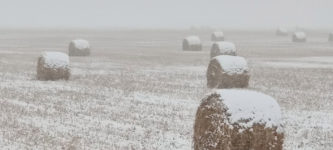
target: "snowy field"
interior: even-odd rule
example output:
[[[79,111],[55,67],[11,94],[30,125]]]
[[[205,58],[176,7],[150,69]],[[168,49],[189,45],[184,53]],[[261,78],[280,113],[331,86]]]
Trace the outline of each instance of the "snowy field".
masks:
[[[178,31],[144,30],[122,31],[36,30],[0,30],[0,149],[98,149],[173,150],[177,149],[186,150],[192,148],[193,123],[196,110],[201,100],[207,92],[205,75],[209,60],[210,40],[211,31]],[[249,88],[268,94],[277,99],[282,109],[284,126],[286,137],[284,146],[286,150],[327,150],[333,148],[333,44],[327,42],[327,32],[321,31],[314,31],[308,32],[308,43],[292,43],[290,37],[276,37],[273,31],[225,31],[226,40],[234,42],[238,49],[238,55],[243,56],[248,60],[251,75]],[[36,70],[37,58],[43,50],[67,52],[68,45],[71,39],[81,38],[89,40],[92,47],[92,57],[71,57],[72,76],[69,81],[36,81]],[[181,47],[182,38],[191,34],[199,35],[204,45],[202,52],[182,52]]]

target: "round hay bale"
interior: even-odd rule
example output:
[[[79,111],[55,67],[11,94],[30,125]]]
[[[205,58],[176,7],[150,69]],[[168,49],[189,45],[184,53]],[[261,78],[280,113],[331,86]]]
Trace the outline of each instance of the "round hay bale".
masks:
[[[69,58],[67,54],[60,52],[43,52],[41,56],[38,58],[37,67],[37,79],[40,80],[54,80],[63,79],[68,80],[70,76]]]
[[[90,45],[88,41],[87,40],[79,39],[75,39],[77,40],[73,40],[70,42],[68,52],[69,56],[89,56],[90,54]]]
[[[211,41],[224,41],[225,37],[224,39],[224,33],[222,32],[215,32],[213,33],[212,33],[211,37]]]
[[[212,58],[211,60],[208,67],[206,75],[207,77],[207,84],[208,88],[244,88],[248,86],[249,82],[250,75],[249,74],[249,69],[246,61],[243,57],[226,55],[222,55]]]
[[[276,30],[276,35],[279,36],[288,36],[288,30],[284,28],[280,27]]]
[[[281,111],[279,106],[275,99],[267,95],[255,91],[235,89],[219,89],[210,94],[203,99],[197,110],[194,126],[194,132],[193,141],[195,150],[202,150],[206,149],[213,150],[282,150],[283,148],[284,135],[281,123]]]
[[[292,37],[292,41],[295,42],[306,42],[307,38],[306,40],[306,34],[303,32],[295,32]]]
[[[187,38],[183,39],[183,50],[186,51],[200,51],[202,50],[202,46],[200,38],[196,36],[188,36],[190,37],[185,37]]]
[[[230,42],[226,42],[222,41],[223,42],[216,42],[212,45],[211,49],[211,53],[210,54],[211,58],[212,58],[219,55],[229,55],[236,56],[236,47],[234,43]]]
[[[333,32],[331,32],[330,34],[329,32],[329,36],[328,40],[331,42],[333,42]]]

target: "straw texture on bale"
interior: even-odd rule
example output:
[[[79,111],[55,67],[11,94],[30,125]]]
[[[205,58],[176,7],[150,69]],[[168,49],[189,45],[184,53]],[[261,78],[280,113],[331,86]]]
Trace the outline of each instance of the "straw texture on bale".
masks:
[[[223,41],[224,42],[216,42],[212,45],[211,49],[211,53],[210,54],[211,58],[212,58],[219,55],[230,55],[234,56],[238,55],[236,53],[236,46],[232,43],[231,42],[227,42]]]
[[[69,61],[68,55],[64,53],[58,52],[45,52],[38,58],[37,67],[37,79],[40,80],[57,80],[61,79],[68,80],[71,74],[70,72]]]
[[[72,41],[71,41],[69,45],[68,51],[68,55],[71,56],[89,56],[90,54],[90,45],[88,41],[81,39],[77,39]]]
[[[329,36],[328,40],[331,42],[333,42],[333,32],[331,32],[330,34],[329,32]]]
[[[218,92],[214,92],[205,98],[204,98],[197,110],[194,126],[194,137],[193,135],[194,150],[282,150],[284,137],[282,126],[279,122],[274,124],[269,123],[270,116],[266,114],[267,117],[260,121],[252,121],[255,119],[260,119],[260,115],[265,115],[264,113],[260,113],[261,109],[258,109],[259,115],[253,118],[244,117],[241,120],[233,121],[232,118],[234,114],[230,113],[230,109],[239,110],[238,105],[231,106],[227,104],[226,99]],[[268,110],[273,109],[278,110],[272,113],[280,113],[280,109],[277,103],[271,101],[272,105],[264,105]],[[255,99],[250,97],[247,102],[245,101],[245,105]],[[247,96],[246,92],[240,92],[239,95],[244,94],[245,100]],[[279,120],[280,114],[272,114],[277,116],[276,119]],[[244,126],[244,124],[248,124],[252,122],[251,126]],[[253,115],[257,114],[254,110]],[[232,101],[236,99],[231,99],[228,101]],[[228,93],[228,90],[223,92]],[[237,94],[236,92],[231,94]],[[263,121],[266,119],[267,122]]]
[[[224,33],[222,32],[215,32],[213,33],[212,33],[211,37],[211,41],[224,41],[225,37],[224,39]]]
[[[250,76],[249,71],[246,60],[242,57],[236,56],[222,55],[212,58],[211,60],[208,67],[206,75],[207,77],[207,87],[210,88],[216,88],[220,89],[225,88],[244,88],[248,87]]]
[[[288,30],[284,28],[281,28],[281,27],[276,30],[276,35],[279,36],[288,36]]]
[[[190,37],[185,37],[187,38],[183,39],[183,44],[182,42],[183,48],[183,50],[186,51],[200,51],[202,50],[202,46],[200,38],[196,36],[188,36]]]
[[[306,42],[307,41],[306,34],[303,32],[295,32],[292,37],[292,41],[295,42]]]

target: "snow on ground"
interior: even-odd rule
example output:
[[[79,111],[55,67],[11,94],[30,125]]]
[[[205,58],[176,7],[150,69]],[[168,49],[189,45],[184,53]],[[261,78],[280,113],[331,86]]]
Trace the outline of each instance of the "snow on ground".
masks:
[[[206,72],[209,61],[209,51],[210,45],[204,45],[204,52],[181,52],[181,44],[182,37],[191,34],[185,31],[135,31],[135,34],[127,31],[105,32],[50,31],[46,32],[32,31],[25,33],[15,33],[9,34],[10,42],[4,37],[0,38],[0,43],[7,45],[12,45],[21,41],[24,45],[18,44],[15,53],[0,53],[0,146],[4,149],[136,149],[159,149],[164,150],[175,149],[184,150],[192,148],[192,140],[194,117],[201,100],[209,91],[206,87]],[[280,37],[276,40],[274,33],[258,33],[229,31],[227,39],[232,39],[239,47],[239,55],[248,59],[251,76],[249,89],[262,92],[275,98],[281,107],[282,115],[286,137],[284,146],[286,150],[302,149],[328,150],[333,146],[333,95],[332,91],[333,83],[333,70],[328,67],[318,67],[319,64],[331,65],[333,54],[331,45],[311,42],[327,39],[326,35],[319,35],[317,39],[309,39],[310,43],[303,45],[293,45],[288,38],[284,39]],[[84,38],[89,38],[94,45],[94,53],[89,57],[80,57],[70,58],[72,71],[72,75],[69,81],[37,81],[35,76],[37,59],[41,51],[48,49],[67,52],[67,41],[78,38],[70,35],[74,35]],[[155,47],[153,45],[138,49],[136,42],[141,41],[166,41],[167,45],[160,44]],[[203,42],[209,40],[210,32],[198,32],[198,36],[202,37]],[[289,62],[285,67],[278,67],[265,62]],[[300,63],[306,63],[318,66],[306,67]],[[313,49],[303,49],[310,44]],[[8,49],[0,46],[0,52]],[[292,52],[289,47],[294,47]],[[292,64],[298,64],[297,68]]]
[[[271,66],[277,68],[323,68],[332,69],[333,67],[333,65],[331,64],[314,63],[304,62],[296,62],[288,61],[284,61],[282,62],[264,62],[263,66],[264,65]]]
[[[285,142],[285,149],[296,150],[304,150],[331,149],[333,145],[333,121],[332,117],[333,113],[332,111],[306,111],[288,110],[284,110],[285,114],[284,115],[284,127],[287,134]]]
[[[268,60],[263,60],[257,63],[262,66],[267,66],[277,68],[314,68],[332,69],[333,67],[333,57],[321,56],[323,57],[303,57],[291,58],[283,59],[285,58],[280,59]]]
[[[22,52],[18,52],[6,50],[2,50],[1,49],[0,54],[25,54]]]

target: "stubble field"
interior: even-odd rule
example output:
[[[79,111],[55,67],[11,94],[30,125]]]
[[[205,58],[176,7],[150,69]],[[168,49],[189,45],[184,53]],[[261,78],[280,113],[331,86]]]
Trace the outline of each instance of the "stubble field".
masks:
[[[191,149],[194,118],[198,106],[201,100],[209,91],[206,87],[206,70],[209,62],[210,38],[211,31],[159,30],[126,30],[122,31],[98,30],[0,30],[0,148],[5,149],[147,149]],[[305,150],[325,150],[333,148],[333,43],[327,43],[327,31],[314,31],[308,32],[308,43],[292,43],[290,37],[276,37],[273,31],[243,31],[227,30],[225,33],[227,40],[235,43],[238,49],[238,55],[245,57],[249,64],[251,77],[249,88],[273,96],[281,106],[286,137],[284,146],[286,150],[300,149]],[[89,40],[92,47],[92,57],[71,57],[72,76],[69,81],[39,81],[35,79],[37,58],[42,51],[58,51],[67,52],[67,48],[70,41],[76,38],[83,38]],[[182,38],[193,34],[200,36],[204,45],[203,52],[182,52],[181,47]]]

